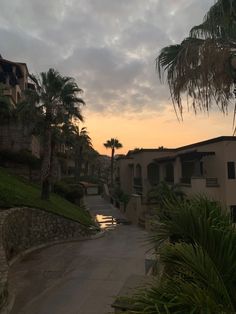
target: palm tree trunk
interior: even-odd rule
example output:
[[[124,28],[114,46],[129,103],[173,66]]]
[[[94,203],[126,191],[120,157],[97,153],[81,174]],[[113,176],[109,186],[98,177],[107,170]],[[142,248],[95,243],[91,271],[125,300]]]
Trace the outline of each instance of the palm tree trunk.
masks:
[[[76,183],[79,183],[81,175],[82,161],[82,157],[83,147],[81,146],[80,145],[77,156],[75,163],[76,173]]]
[[[48,200],[50,195],[50,182],[51,162],[51,156],[52,140],[51,119],[52,115],[50,107],[47,107],[46,114],[46,123],[44,137],[44,145],[43,158],[41,170],[41,180],[42,184],[41,195],[41,199],[46,200]]]
[[[111,187],[113,187],[113,174],[114,168],[113,170],[114,166],[114,154],[115,150],[116,149],[112,148],[111,163]]]
[[[56,180],[59,180],[58,175],[56,159],[56,145],[55,140],[52,139],[51,142],[51,151],[50,168],[50,176],[49,174],[51,188],[52,192],[54,189],[54,184]]]

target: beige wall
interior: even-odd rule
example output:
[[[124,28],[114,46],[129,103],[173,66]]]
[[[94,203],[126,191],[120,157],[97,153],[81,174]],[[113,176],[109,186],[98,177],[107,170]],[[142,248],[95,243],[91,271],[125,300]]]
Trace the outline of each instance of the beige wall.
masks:
[[[133,177],[136,176],[135,170],[138,163],[142,168],[142,173],[143,195],[144,197],[151,186],[148,181],[147,174],[147,166],[156,159],[168,156],[176,156],[180,154],[193,151],[204,152],[215,152],[215,155],[210,155],[202,157],[201,161],[203,162],[203,173],[202,177],[191,178],[191,185],[181,185],[182,190],[189,196],[196,194],[203,194],[212,199],[220,202],[228,207],[232,205],[236,205],[236,179],[228,179],[227,168],[227,162],[232,161],[236,163],[236,141],[228,141],[219,141],[219,142],[197,145],[185,149],[181,148],[174,151],[142,151],[130,155],[133,159],[122,159],[118,161],[120,172],[120,184],[122,189],[127,193],[131,194],[134,192],[132,187],[133,183]],[[180,157],[177,157],[173,163],[174,169],[174,184],[180,184],[182,173],[181,166],[182,168]],[[218,185],[213,183],[213,186],[207,186],[208,179],[212,179],[213,178],[217,179]],[[164,164],[160,162],[160,175],[161,179],[164,179]],[[133,175],[129,165],[133,163],[134,171]]]
[[[145,151],[140,151],[140,152],[133,154],[132,154],[130,158],[124,158],[117,161],[118,169],[119,167],[120,177],[120,183],[121,189],[125,191],[126,193],[130,194],[134,192],[133,185],[133,178],[138,176],[137,168],[137,164],[141,166],[142,179],[143,191],[143,196],[147,196],[146,195],[151,186],[148,180],[147,173],[147,168],[150,163],[153,163],[155,158],[165,157],[170,155],[171,153],[172,152],[158,151],[149,152]]]
[[[230,180],[228,179],[227,168],[227,161],[234,161],[236,165],[236,141],[221,141],[223,142],[214,143],[201,146],[197,146],[197,150],[203,152],[215,152],[215,155],[203,157],[202,159],[203,163],[203,178],[217,178],[218,183],[220,187],[206,187],[204,180],[200,183],[200,180],[192,180],[191,188],[188,194],[198,193],[202,193],[216,200],[220,200],[222,204],[228,206],[232,205],[236,205],[236,179]],[[190,149],[185,152],[192,150]]]
[[[133,167],[129,165],[132,164],[132,159],[122,159],[117,162],[117,171],[118,173],[116,174],[120,181],[120,186],[123,191],[128,194],[132,194],[133,190],[132,189],[133,171]]]

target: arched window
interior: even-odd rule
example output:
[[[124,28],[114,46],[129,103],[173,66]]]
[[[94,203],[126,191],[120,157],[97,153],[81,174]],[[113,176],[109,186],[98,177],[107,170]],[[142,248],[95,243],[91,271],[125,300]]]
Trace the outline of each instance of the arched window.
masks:
[[[148,180],[151,185],[157,185],[159,182],[160,178],[159,175],[160,177],[159,170],[159,165],[155,163],[150,163],[147,167],[147,174]]]
[[[137,164],[136,166],[135,177],[137,178],[141,178],[142,176],[142,169],[140,165],[141,164]]]

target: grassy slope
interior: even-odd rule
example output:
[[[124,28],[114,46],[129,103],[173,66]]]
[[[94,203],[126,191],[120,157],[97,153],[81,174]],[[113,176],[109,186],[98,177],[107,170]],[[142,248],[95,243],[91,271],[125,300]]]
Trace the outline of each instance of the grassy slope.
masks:
[[[49,201],[45,201],[40,199],[40,188],[36,185],[28,183],[19,178],[9,174],[7,172],[5,169],[0,168],[0,208],[6,208],[18,206],[26,206],[35,208],[39,208],[55,213],[59,214],[72,219],[78,221],[83,224],[88,225],[92,224],[90,216],[82,209],[57,195],[52,193]]]

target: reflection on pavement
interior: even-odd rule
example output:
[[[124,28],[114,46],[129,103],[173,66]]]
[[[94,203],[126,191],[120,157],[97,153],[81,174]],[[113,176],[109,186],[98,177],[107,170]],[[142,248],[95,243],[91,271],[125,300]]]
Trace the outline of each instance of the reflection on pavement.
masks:
[[[101,229],[114,229],[114,228],[117,224],[117,222],[115,218],[114,217],[105,215],[97,214],[96,217],[96,219],[99,224]]]

